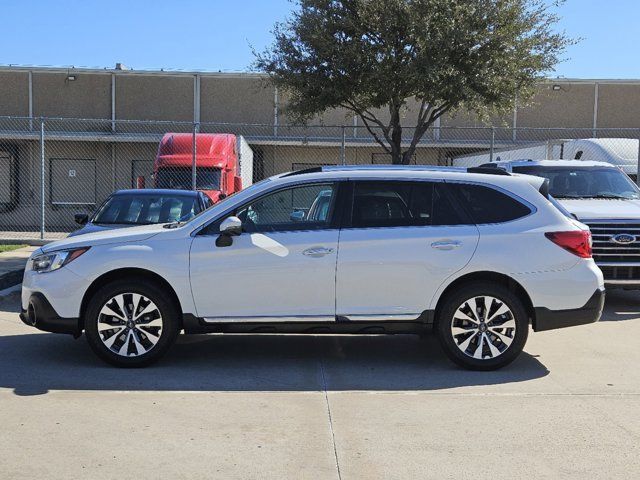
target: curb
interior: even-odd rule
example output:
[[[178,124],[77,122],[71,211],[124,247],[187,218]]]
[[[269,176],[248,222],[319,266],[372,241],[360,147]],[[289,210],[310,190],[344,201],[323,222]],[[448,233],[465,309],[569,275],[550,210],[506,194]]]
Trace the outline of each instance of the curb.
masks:
[[[0,275],[0,290],[5,290],[3,289],[9,288],[21,283],[23,278],[24,268],[21,269],[9,271],[5,273]]]

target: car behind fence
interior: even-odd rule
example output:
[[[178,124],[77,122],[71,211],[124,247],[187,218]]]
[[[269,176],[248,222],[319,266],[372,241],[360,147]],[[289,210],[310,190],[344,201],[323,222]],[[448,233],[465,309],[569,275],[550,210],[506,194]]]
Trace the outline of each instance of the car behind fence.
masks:
[[[51,240],[61,238],[78,227],[74,222],[74,213],[92,213],[113,190],[128,188],[149,188],[155,186],[154,165],[159,143],[166,131],[196,135],[200,133],[230,133],[244,137],[253,151],[253,181],[282,172],[317,166],[348,164],[389,164],[391,156],[374,141],[370,132],[362,126],[232,124],[156,121],[137,121],[28,117],[0,117],[0,241]],[[492,161],[521,158],[564,158],[608,161],[618,165],[633,177],[637,172],[640,129],[577,129],[509,128],[497,126],[478,127],[435,127],[426,132],[410,162],[417,165],[470,166]],[[410,143],[413,129],[405,128],[403,134],[406,144]]]

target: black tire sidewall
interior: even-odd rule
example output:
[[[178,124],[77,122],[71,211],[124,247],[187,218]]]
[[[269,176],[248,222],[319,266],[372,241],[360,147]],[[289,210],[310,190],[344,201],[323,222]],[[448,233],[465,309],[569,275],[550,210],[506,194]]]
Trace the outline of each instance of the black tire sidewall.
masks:
[[[92,349],[102,360],[119,367],[143,367],[155,362],[165,354],[175,341],[179,330],[179,314],[178,309],[165,290],[144,279],[138,280],[122,280],[112,282],[100,288],[89,301],[84,320],[85,333],[89,344]],[[134,357],[124,357],[113,352],[103,343],[97,329],[99,313],[106,302],[111,298],[122,293],[135,293],[143,295],[153,301],[160,311],[163,321],[162,333],[156,345],[148,352],[142,355]]]
[[[527,313],[523,303],[516,294],[501,285],[488,283],[473,283],[460,288],[446,298],[436,320],[436,330],[439,341],[446,355],[457,364],[465,368],[473,370],[493,370],[504,367],[513,361],[522,351],[528,337],[529,321]],[[480,360],[467,356],[457,347],[451,332],[451,321],[458,307],[465,301],[471,298],[480,296],[492,296],[505,303],[511,310],[515,318],[516,326],[516,332],[514,340],[507,351],[495,358]]]

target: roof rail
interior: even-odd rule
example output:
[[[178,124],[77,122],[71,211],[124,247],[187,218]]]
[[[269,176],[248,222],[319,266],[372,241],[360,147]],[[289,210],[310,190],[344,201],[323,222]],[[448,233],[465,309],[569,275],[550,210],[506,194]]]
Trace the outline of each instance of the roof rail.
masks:
[[[281,178],[303,174],[325,172],[358,171],[367,170],[373,171],[378,170],[389,170],[400,171],[404,170],[423,171],[454,171],[463,172],[467,170],[462,167],[452,167],[428,165],[338,165],[326,165],[328,166],[317,167],[313,167],[285,173]]]
[[[349,165],[327,166],[322,167],[322,171],[350,171],[369,170],[373,171],[378,170],[388,170],[401,171],[405,170],[424,171],[465,171],[464,167],[435,166],[437,165],[404,165],[382,164],[377,164],[375,165]]]
[[[485,174],[503,176],[511,176],[511,174],[505,170],[496,166],[491,167],[485,166],[479,167],[471,167],[467,169],[467,172],[470,173]]]
[[[282,175],[282,178],[304,174],[326,172],[355,171],[363,171],[388,170],[401,171],[405,170],[414,171],[466,172],[471,173],[510,176],[510,173],[496,166],[488,166],[472,167],[468,168],[426,165],[349,165],[333,166],[329,166],[315,167],[289,172]]]
[[[285,174],[280,178],[284,178],[297,175],[311,173],[316,173],[321,172],[323,171],[323,167],[314,167],[310,168],[293,171]]]

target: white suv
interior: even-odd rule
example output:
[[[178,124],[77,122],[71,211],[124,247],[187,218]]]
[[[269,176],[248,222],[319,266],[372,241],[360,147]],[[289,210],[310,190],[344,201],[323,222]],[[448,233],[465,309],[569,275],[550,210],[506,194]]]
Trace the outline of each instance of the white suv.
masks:
[[[22,321],[41,330],[79,335],[84,330],[91,348],[104,360],[118,366],[143,366],[160,358],[175,341],[178,333],[343,333],[347,334],[422,333],[434,328],[448,357],[464,367],[482,370],[495,369],[510,363],[524,348],[530,323],[538,331],[594,322],[600,318],[604,300],[603,276],[591,257],[590,233],[585,226],[563,215],[544,195],[545,180],[536,177],[486,173],[424,168],[364,167],[336,167],[288,173],[267,179],[215,205],[188,222],[145,226],[85,235],[52,243],[34,252],[25,271],[22,293]]]

